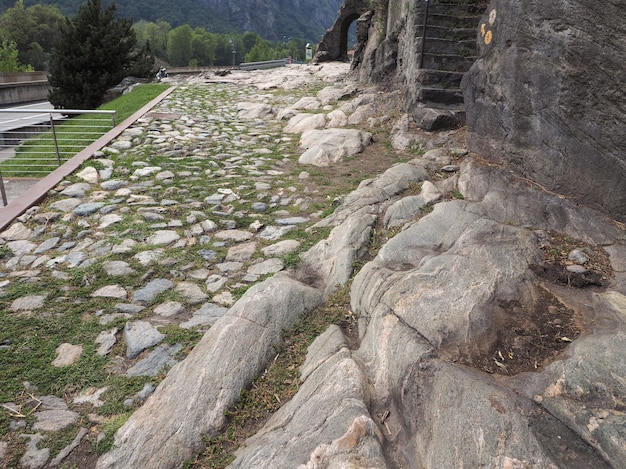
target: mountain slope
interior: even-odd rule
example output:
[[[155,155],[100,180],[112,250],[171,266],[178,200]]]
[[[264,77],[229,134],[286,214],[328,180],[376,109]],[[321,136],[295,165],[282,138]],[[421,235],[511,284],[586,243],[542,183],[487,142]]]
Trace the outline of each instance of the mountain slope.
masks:
[[[298,37],[317,42],[322,34],[331,26],[337,15],[342,0],[179,0],[175,2],[168,0],[151,0],[147,1],[127,0],[116,0],[117,13],[122,17],[131,18],[135,21],[144,20],[150,21],[163,20],[175,27],[182,24],[188,24],[193,27],[203,27],[211,32],[226,33],[233,31],[253,31],[265,38],[275,40],[293,37]],[[85,0],[47,0],[39,2],[24,0],[25,7],[38,3],[50,4],[58,7],[65,16],[74,16]],[[0,13],[15,5],[15,0],[0,0]],[[102,0],[103,5],[110,4],[109,0]]]

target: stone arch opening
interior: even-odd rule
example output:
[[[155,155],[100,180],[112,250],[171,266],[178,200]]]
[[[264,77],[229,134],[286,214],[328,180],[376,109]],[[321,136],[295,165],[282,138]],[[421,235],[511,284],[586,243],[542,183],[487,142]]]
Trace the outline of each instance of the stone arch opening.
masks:
[[[349,38],[349,32],[352,24],[356,22],[357,45],[361,42],[365,42],[367,35],[367,25],[360,28],[365,30],[359,33],[359,19],[368,11],[366,3],[362,0],[345,0],[340,9],[339,14],[332,27],[326,31],[318,47],[315,55],[314,62],[333,61],[348,60]],[[359,34],[365,37],[360,38]]]
[[[340,26],[339,47],[340,60],[348,60],[349,40],[349,34],[351,25],[356,22],[360,15],[357,13],[352,13],[345,16],[342,21]]]

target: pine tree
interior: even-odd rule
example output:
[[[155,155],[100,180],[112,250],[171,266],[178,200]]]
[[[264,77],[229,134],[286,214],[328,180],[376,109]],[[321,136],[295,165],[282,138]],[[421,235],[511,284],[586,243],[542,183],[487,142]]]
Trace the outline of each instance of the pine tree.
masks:
[[[89,0],[79,8],[78,15],[62,24],[60,37],[52,53],[49,75],[49,82],[51,89],[48,99],[55,108],[76,109],[94,109],[102,103],[106,90],[118,84],[126,75],[132,66],[134,48],[136,44],[136,37],[132,27],[132,21],[127,19],[115,19],[116,6],[114,2],[103,11],[100,0]]]

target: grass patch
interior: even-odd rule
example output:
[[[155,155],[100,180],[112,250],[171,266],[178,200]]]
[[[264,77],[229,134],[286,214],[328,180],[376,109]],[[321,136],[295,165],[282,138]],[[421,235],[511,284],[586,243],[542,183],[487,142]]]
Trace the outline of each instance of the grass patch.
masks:
[[[130,92],[102,105],[99,109],[116,111],[116,122],[120,123],[140,109],[146,104],[158,96],[171,86],[166,84],[148,83],[136,87]]]
[[[98,441],[96,445],[96,450],[99,454],[103,454],[112,448],[114,440],[114,435],[117,430],[127,421],[131,414],[130,412],[128,413],[124,413],[117,415],[107,422],[104,426],[103,430],[104,438]]]

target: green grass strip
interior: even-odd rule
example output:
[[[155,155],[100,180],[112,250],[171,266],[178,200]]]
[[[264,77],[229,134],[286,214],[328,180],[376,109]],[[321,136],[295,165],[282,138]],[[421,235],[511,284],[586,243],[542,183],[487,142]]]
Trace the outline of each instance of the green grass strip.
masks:
[[[113,128],[113,117],[108,114],[83,114],[54,125],[54,131],[46,125],[47,130],[32,137],[16,147],[14,157],[0,163],[0,169],[4,177],[21,177],[42,178]],[[123,95],[101,106],[98,110],[115,110],[115,125],[119,124],[168,88],[167,84],[143,84],[136,87],[129,93]],[[56,134],[56,144],[54,139]]]

